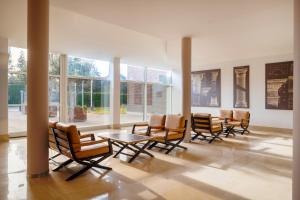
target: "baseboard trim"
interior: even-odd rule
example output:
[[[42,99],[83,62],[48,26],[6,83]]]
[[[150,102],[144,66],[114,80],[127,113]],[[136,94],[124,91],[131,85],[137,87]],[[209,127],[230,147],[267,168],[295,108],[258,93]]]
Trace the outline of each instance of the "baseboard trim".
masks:
[[[7,134],[3,134],[5,135],[0,135],[0,142],[5,142],[9,141],[9,135]]]
[[[284,133],[291,134],[293,133],[293,129],[283,128],[272,127],[260,126],[253,125],[249,126],[249,129],[252,130],[262,131],[273,132],[279,132]]]

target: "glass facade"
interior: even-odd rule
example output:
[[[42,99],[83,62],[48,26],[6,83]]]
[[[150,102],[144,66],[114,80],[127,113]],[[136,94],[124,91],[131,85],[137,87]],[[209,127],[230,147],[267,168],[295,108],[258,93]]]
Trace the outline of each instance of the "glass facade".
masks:
[[[49,53],[49,120],[54,121],[62,121],[60,110],[60,106],[63,105],[60,99],[61,95],[61,81],[66,82],[66,97],[67,108],[64,109],[67,122],[74,123],[79,127],[85,127],[107,125],[111,125],[111,119],[110,104],[111,98],[110,94],[111,84],[110,63],[106,61],[88,59],[69,56],[67,62],[66,74],[62,76],[61,71],[60,54]],[[152,114],[163,114],[170,113],[168,106],[171,102],[171,73],[168,71],[142,67],[138,67],[125,64],[121,64],[120,69],[120,119],[121,123],[132,123],[144,121]],[[9,124],[9,133],[25,132],[27,128],[27,50],[13,47],[9,47],[9,54],[8,79],[8,102]]]
[[[27,128],[27,51],[28,50],[14,47],[10,47],[9,50],[8,80],[8,110],[9,132],[25,132]],[[50,52],[49,57],[49,119],[58,121],[59,119],[60,90],[59,84],[60,80],[60,71],[59,54],[51,54]]]

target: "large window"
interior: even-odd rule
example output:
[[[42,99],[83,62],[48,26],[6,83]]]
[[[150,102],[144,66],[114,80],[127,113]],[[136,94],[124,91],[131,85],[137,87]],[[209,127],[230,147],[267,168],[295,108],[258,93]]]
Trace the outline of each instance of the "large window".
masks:
[[[68,60],[68,118],[69,122],[75,122],[79,126],[91,126],[106,125],[110,124],[110,99],[109,62],[75,57],[69,57]]]
[[[150,114],[163,114],[170,113],[171,95],[171,72],[163,70],[153,69],[147,69],[147,114],[148,118]]]
[[[9,50],[8,80],[8,97],[9,133],[25,132],[27,128],[27,50],[19,48],[11,47]],[[50,54],[49,57],[49,120],[59,120],[59,95],[60,91],[59,86],[60,76],[59,59],[59,55],[55,54]]]
[[[120,109],[121,115],[120,119],[121,123],[126,123],[144,121],[144,113],[145,81],[145,75],[144,68],[130,66],[125,64],[121,64],[120,70],[121,86],[120,97],[121,111]]]

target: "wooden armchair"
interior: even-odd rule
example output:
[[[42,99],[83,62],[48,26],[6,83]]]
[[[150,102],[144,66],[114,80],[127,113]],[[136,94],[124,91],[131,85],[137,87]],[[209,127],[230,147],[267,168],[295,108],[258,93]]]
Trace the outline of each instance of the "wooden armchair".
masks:
[[[196,113],[191,115],[191,123],[192,129],[195,134],[193,135],[191,140],[195,140],[196,139],[200,136],[201,137],[200,139],[209,141],[209,143],[212,143],[215,139],[219,139],[221,140],[223,139],[219,136],[223,131],[223,126],[221,122],[213,122],[211,116],[211,114],[201,113]]]
[[[144,135],[150,135],[150,133],[160,132],[164,130],[165,126],[166,115],[151,115],[149,121],[149,123],[144,123],[134,124],[133,127],[132,132],[133,134]],[[135,129],[138,127],[140,127],[139,129]]]
[[[54,161],[53,159],[61,155],[56,143],[54,136],[53,129],[55,129],[58,122],[56,121],[50,121],[48,124],[48,135],[49,133],[48,141],[48,145],[49,149],[50,149],[56,152],[57,153],[53,156],[48,159]],[[89,134],[91,133],[85,134],[81,134],[79,130],[77,131],[81,141],[95,140],[94,134]]]
[[[250,120],[250,112],[247,111],[235,110],[233,114],[233,121],[230,123],[234,123],[235,125],[234,131],[237,132],[241,133],[243,135],[245,133],[249,133],[248,126],[249,128]]]
[[[94,167],[107,170],[111,170],[111,168],[105,166],[99,165],[100,162],[112,155],[113,151],[112,150],[112,145],[110,140],[88,140],[84,141],[80,140],[80,135],[79,137],[78,131],[75,125],[66,125],[61,123],[57,123],[56,128],[52,128],[56,144],[56,146],[59,151],[59,153],[69,158],[68,160],[63,163],[52,171],[56,171],[65,166],[73,162],[74,161],[85,166],[84,168],[67,178],[66,181],[72,180],[91,168]]]
[[[157,147],[161,149],[167,150],[165,153],[167,154],[177,147],[181,148],[186,150],[187,148],[179,144],[184,140],[186,131],[187,124],[187,120],[185,120],[183,116],[179,115],[168,115],[166,116],[165,127],[165,131],[161,132],[154,132],[156,133],[151,132],[150,136],[152,136],[153,137],[152,142],[148,149],[152,149],[153,147]],[[164,147],[158,146],[156,145],[160,143],[165,145]]]

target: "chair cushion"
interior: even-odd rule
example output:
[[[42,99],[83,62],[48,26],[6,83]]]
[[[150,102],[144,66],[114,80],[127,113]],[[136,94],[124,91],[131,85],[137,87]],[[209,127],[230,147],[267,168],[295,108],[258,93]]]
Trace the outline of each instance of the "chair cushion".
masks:
[[[182,139],[183,137],[183,133],[174,132],[170,131],[168,134],[168,136],[167,140],[171,140]],[[166,134],[166,132],[161,132],[153,134],[151,136],[155,137],[151,140],[163,142],[165,138]]]
[[[166,117],[165,115],[151,115],[149,122],[149,126],[154,127],[164,127],[165,123]]]
[[[75,154],[78,159],[88,158],[91,157],[107,153],[109,152],[109,145],[108,147],[107,143],[101,143],[99,144],[90,145],[86,146],[82,146],[80,151],[76,152]]]
[[[185,118],[183,116],[179,115],[167,115],[166,117],[165,128],[168,129],[173,129],[184,128],[185,124]]]
[[[217,125],[213,125],[212,128],[211,132],[214,133],[219,132],[223,130],[222,127],[223,126]],[[206,133],[210,133],[210,130],[204,129],[195,129],[196,132]]]
[[[232,120],[233,118],[233,111],[231,110],[220,110],[220,114],[219,119],[223,119],[227,118],[228,120]]]
[[[244,119],[249,120],[249,112],[247,111],[235,110],[233,114],[233,120],[238,121],[242,121]]]

